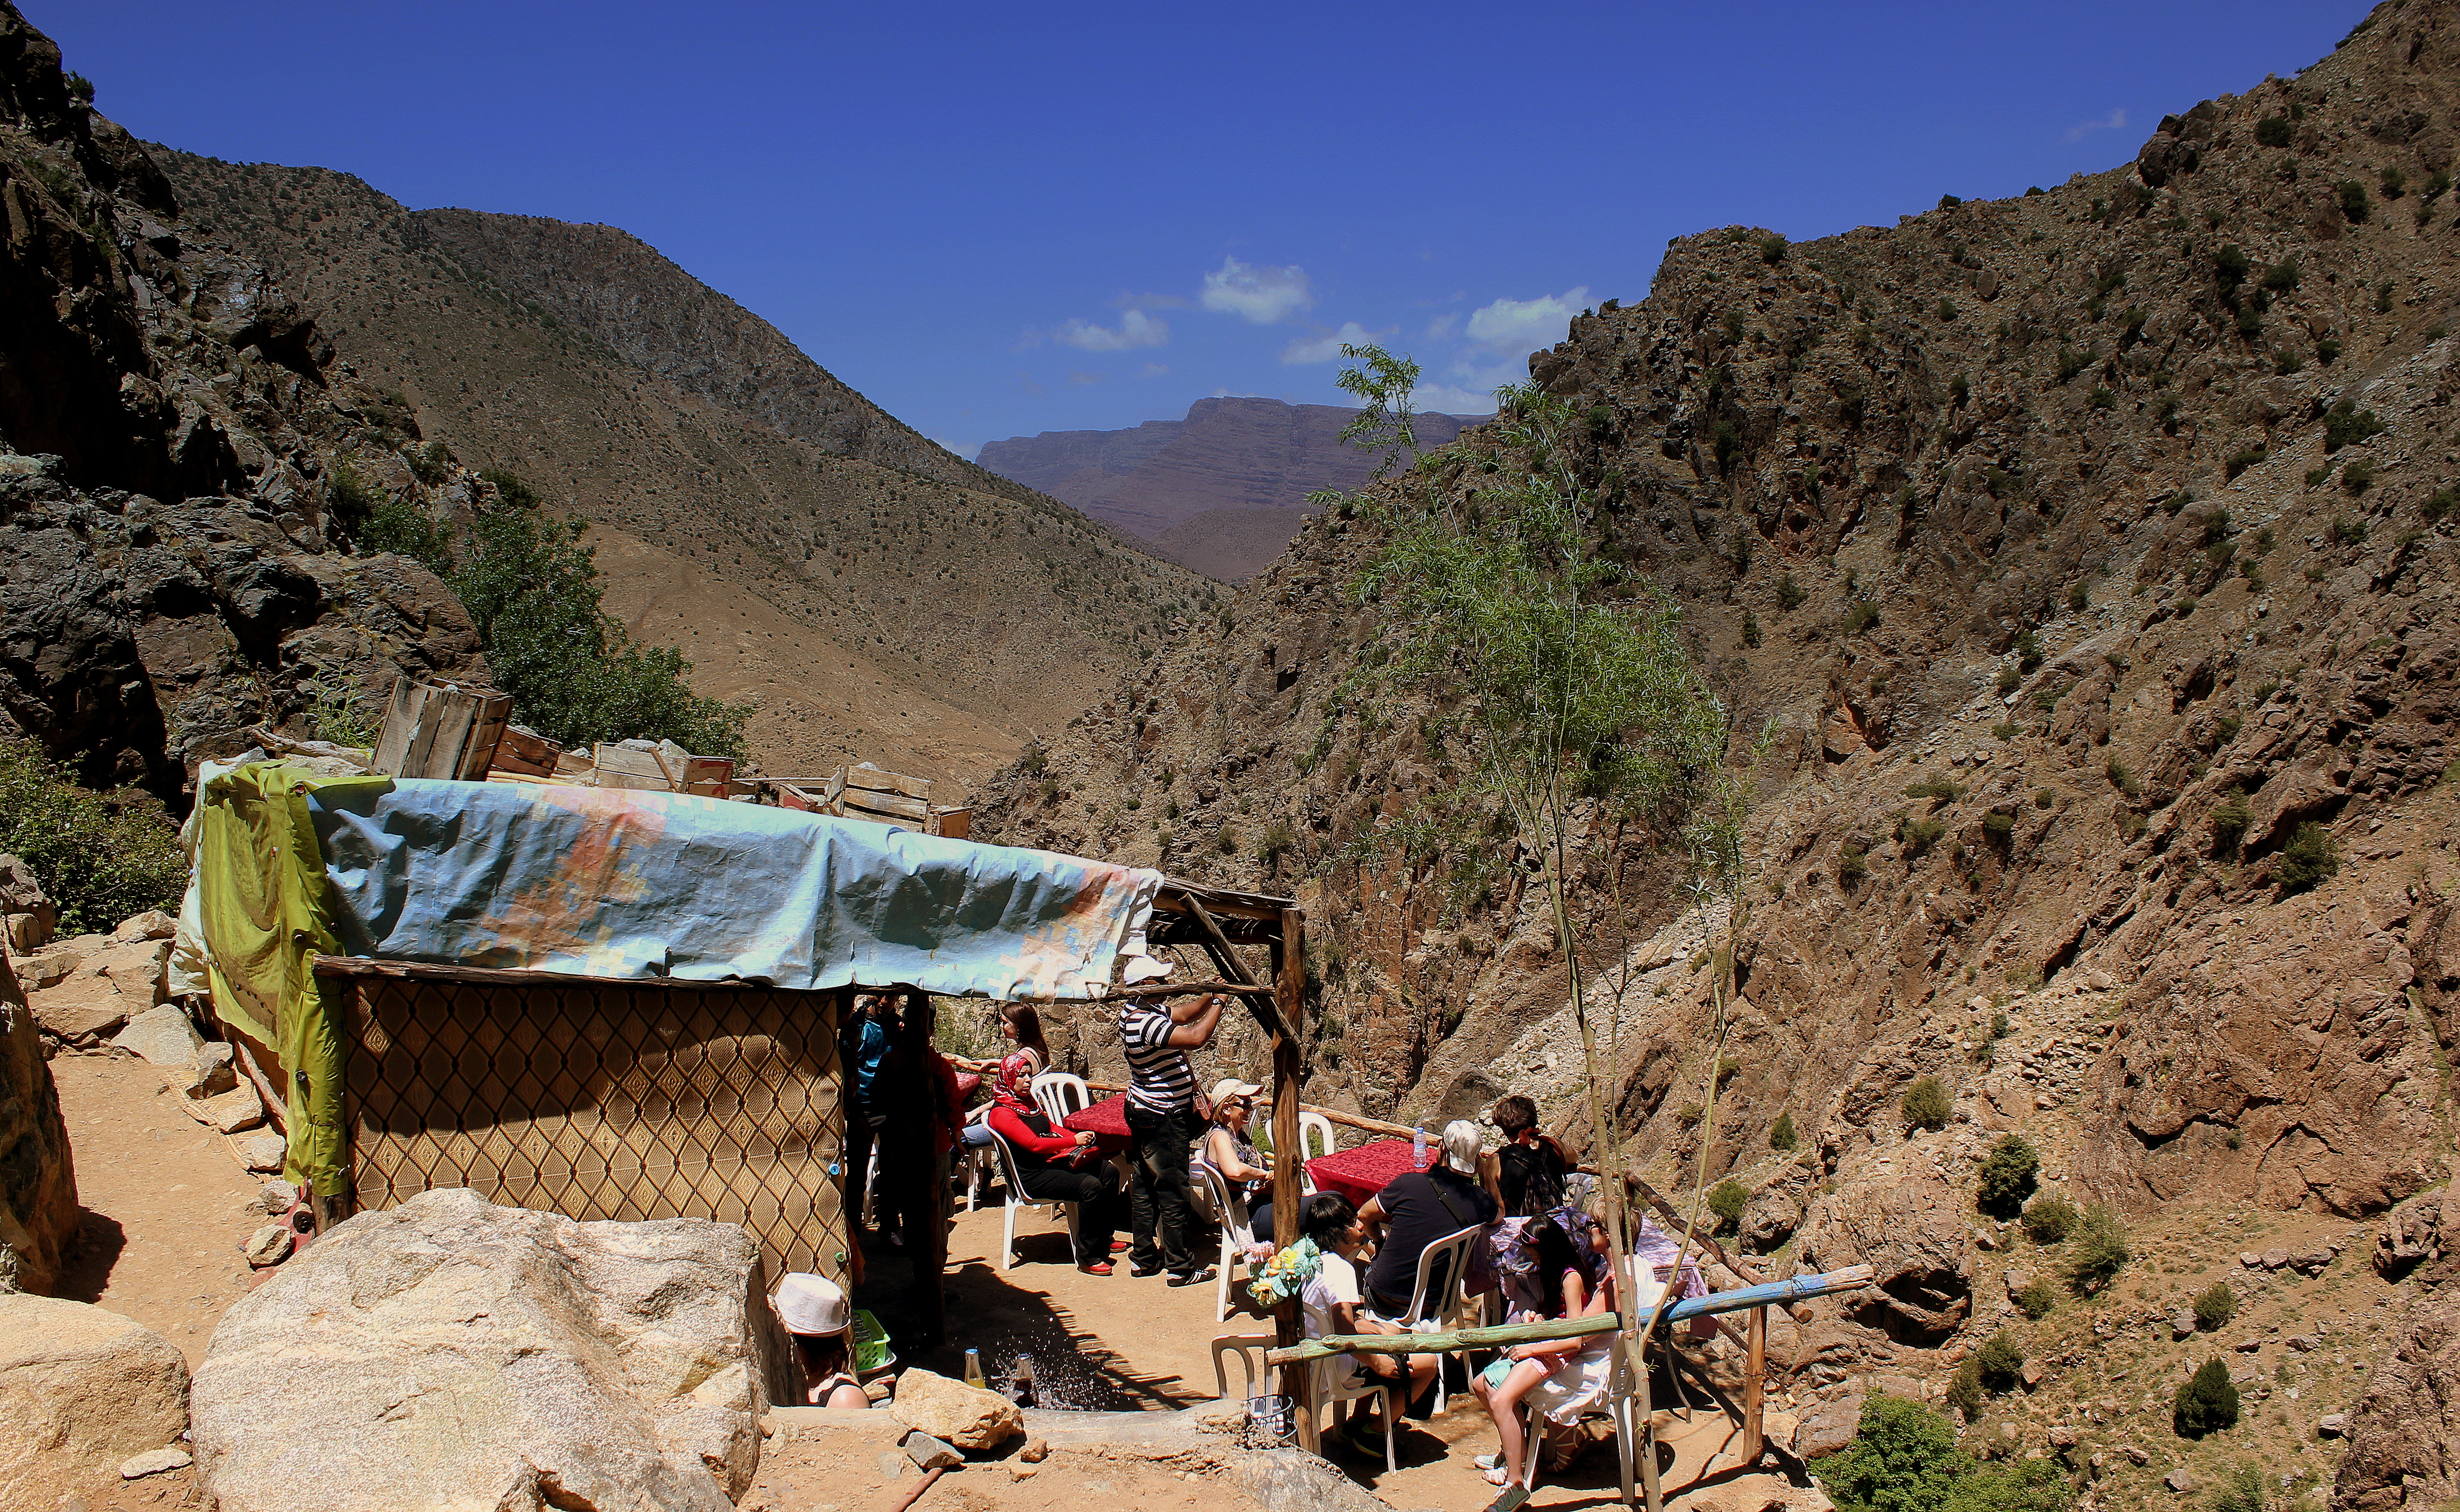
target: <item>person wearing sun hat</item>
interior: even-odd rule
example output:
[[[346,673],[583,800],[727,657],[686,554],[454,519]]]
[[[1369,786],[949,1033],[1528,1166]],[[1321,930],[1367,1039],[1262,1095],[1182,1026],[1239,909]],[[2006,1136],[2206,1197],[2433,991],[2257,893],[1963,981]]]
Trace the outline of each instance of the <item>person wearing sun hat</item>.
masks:
[[[853,1372],[853,1312],[845,1292],[836,1283],[811,1272],[790,1272],[782,1278],[774,1298],[774,1311],[794,1340],[804,1383],[804,1402],[808,1405],[854,1409],[867,1408],[871,1403]]]
[[[1211,1168],[1239,1192],[1250,1214],[1250,1234],[1241,1238],[1269,1244],[1273,1238],[1272,1174],[1248,1132],[1260,1085],[1227,1076],[1213,1083],[1206,1096],[1213,1112],[1210,1125],[1192,1152],[1191,1176],[1198,1166]]]

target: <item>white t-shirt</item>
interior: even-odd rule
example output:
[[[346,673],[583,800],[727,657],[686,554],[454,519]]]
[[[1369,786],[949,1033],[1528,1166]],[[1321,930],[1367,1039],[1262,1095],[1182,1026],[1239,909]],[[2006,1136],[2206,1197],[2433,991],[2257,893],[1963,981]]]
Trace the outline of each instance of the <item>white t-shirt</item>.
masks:
[[[1346,1302],[1354,1309],[1361,1299],[1357,1270],[1349,1260],[1328,1250],[1323,1254],[1318,1270],[1303,1287],[1301,1297],[1307,1338],[1319,1338],[1334,1333],[1333,1308]]]

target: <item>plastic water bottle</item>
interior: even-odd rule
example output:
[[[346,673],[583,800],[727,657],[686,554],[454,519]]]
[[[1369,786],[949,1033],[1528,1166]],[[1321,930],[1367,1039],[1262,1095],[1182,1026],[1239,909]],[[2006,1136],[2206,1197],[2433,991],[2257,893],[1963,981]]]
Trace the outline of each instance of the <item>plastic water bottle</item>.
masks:
[[[966,1385],[979,1389],[986,1387],[986,1379],[978,1349],[967,1349],[965,1353],[963,1366],[963,1377]]]
[[[1413,1168],[1422,1168],[1426,1164],[1428,1142],[1428,1134],[1421,1123],[1413,1129],[1412,1144]]]

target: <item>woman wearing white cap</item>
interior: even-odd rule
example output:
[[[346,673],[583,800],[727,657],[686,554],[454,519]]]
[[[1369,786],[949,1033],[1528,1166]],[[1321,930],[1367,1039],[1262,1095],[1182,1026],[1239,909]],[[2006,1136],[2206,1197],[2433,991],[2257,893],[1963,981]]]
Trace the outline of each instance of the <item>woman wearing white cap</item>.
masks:
[[[1272,1176],[1248,1132],[1259,1084],[1224,1077],[1211,1085],[1206,1098],[1213,1110],[1211,1126],[1194,1148],[1193,1162],[1209,1167],[1241,1191],[1250,1214],[1254,1241],[1271,1244],[1275,1235],[1271,1199]]]
[[[869,1399],[852,1371],[852,1311],[844,1291],[835,1283],[810,1272],[790,1272],[782,1278],[774,1297],[774,1310],[794,1339],[804,1382],[804,1401],[809,1405],[854,1409],[868,1408]]]

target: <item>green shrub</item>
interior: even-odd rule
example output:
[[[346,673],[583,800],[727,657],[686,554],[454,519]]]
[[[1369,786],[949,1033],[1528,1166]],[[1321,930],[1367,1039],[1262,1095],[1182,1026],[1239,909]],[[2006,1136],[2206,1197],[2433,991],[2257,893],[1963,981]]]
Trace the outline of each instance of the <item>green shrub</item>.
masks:
[[[2265,461],[2269,453],[2262,447],[2248,447],[2232,453],[2225,460],[2225,476],[2232,480],[2250,468]]]
[[[1943,802],[1953,802],[1963,794],[1963,788],[1941,775],[1932,774],[1904,788],[1905,796],[1935,799]]]
[[[2267,1478],[2260,1465],[2243,1462],[2234,1468],[2227,1479],[2216,1490],[2210,1503],[2210,1512],[2266,1512]]]
[[[433,440],[422,448],[405,452],[403,457],[413,473],[421,482],[432,486],[441,484],[451,475],[452,466],[450,451],[441,440]]]
[[[2330,523],[2330,536],[2335,544],[2346,546],[2361,545],[2365,541],[2367,535],[2367,525],[2364,520],[2352,521],[2336,514]]]
[[[1729,1233],[1738,1228],[1749,1198],[1749,1192],[1741,1184],[1729,1177],[1713,1186],[1707,1195],[1705,1204],[1717,1220],[1717,1233]]]
[[[2055,1309],[2057,1300],[2056,1290],[2046,1277],[2036,1277],[2017,1292],[2015,1302],[2028,1319],[2038,1321],[2046,1316]]]
[[[450,563],[449,535],[416,503],[389,497],[366,512],[356,534],[357,549],[364,554],[395,552],[434,567],[439,561]]]
[[[2405,171],[2395,165],[2384,167],[2379,174],[2379,185],[2385,198],[2388,200],[2398,200],[2406,194],[2407,181]]]
[[[2116,1215],[2106,1206],[2097,1203],[2086,1210],[2073,1233],[2067,1276],[2070,1288],[2079,1294],[2092,1294],[2107,1286],[2132,1256],[2128,1238]]]
[[[2038,1245],[2053,1245],[2065,1241],[2075,1228],[2078,1219],[2077,1210],[2071,1201],[2062,1194],[2053,1191],[2035,1198],[2024,1210],[2023,1221],[2028,1236]]]
[[[2370,462],[2362,458],[2350,460],[2341,471],[2341,482],[2344,490],[2354,495],[2363,494],[2370,487],[2376,476],[2376,470]]]
[[[2062,346],[2057,355],[2057,381],[2064,386],[2091,364],[2092,356],[2089,349]]]
[[[472,615],[498,687],[512,696],[520,722],[567,746],[637,737],[671,739],[696,754],[743,757],[748,708],[698,696],[688,687],[689,665],[673,647],[641,645],[602,607],[603,590],[590,549],[581,543],[586,521],[554,519],[540,511],[538,494],[511,473],[490,469],[480,476],[497,488],[497,499],[480,504],[463,539],[450,544],[430,525],[422,529],[406,515],[388,515],[388,538],[423,548],[412,553],[443,578]]]
[[[2141,784],[2126,764],[2114,757],[2106,760],[2105,770],[2107,780],[2131,800],[2141,795]]]
[[[1781,1111],[1769,1133],[1768,1142],[1771,1149],[1779,1151],[1790,1151],[1795,1148],[1798,1143],[1798,1136],[1790,1111]]]
[[[1868,876],[1867,852],[1860,847],[1847,846],[1840,850],[1838,872],[1840,883],[1849,890],[1856,887]]]
[[[2064,1474],[2051,1460],[2026,1460],[2005,1467],[1982,1463],[1956,1442],[1955,1430],[1944,1416],[1920,1403],[1876,1392],[1865,1399],[1856,1438],[1844,1450],[1814,1461],[1811,1467],[1838,1512],[2068,1512],[2075,1501]],[[1951,1401],[1977,1417],[1982,1405],[1979,1386],[1961,1366],[1958,1377],[1968,1385],[1950,1388]]]
[[[2004,1394],[2021,1384],[2021,1373],[2025,1361],[2025,1354],[2020,1345],[2005,1330],[1994,1334],[1978,1348],[1974,1356],[1981,1383],[1986,1391]]]
[[[2335,452],[2347,446],[2365,443],[2386,428],[2373,410],[2357,409],[2354,398],[2343,398],[2327,410],[2324,418],[2324,448],[2327,452]]]
[[[2315,346],[2316,359],[2327,368],[2334,363],[2343,350],[2343,344],[2336,338],[2325,337],[2317,341]]]
[[[2174,1400],[2174,1429],[2180,1437],[2199,1440],[2211,1433],[2235,1427],[2240,1418],[2239,1394],[2231,1380],[2228,1366],[2217,1358],[2207,1361],[2188,1381],[2179,1387]]]
[[[1784,262],[1790,252],[1790,243],[1787,238],[1773,231],[1759,240],[1759,250],[1765,262],[1773,265]]]
[[[2220,247],[2212,257],[2216,280],[2225,296],[2233,296],[2253,268],[2254,263],[2245,252],[2234,244]]]
[[[2036,1189],[2040,1161],[2036,1149],[2021,1136],[2010,1134],[2003,1137],[1985,1157],[1980,1174],[1976,1204],[1981,1211],[1997,1219],[2016,1218]]]
[[[2285,115],[2261,117],[2256,127],[2256,138],[2259,145],[2277,148],[2290,147],[2292,138],[2291,122]]]
[[[1935,1130],[1944,1127],[1952,1114],[1952,1100],[1947,1090],[1936,1076],[1924,1075],[1914,1082],[1901,1098],[1900,1109],[1907,1127]]]
[[[53,762],[32,741],[0,738],[0,850],[13,853],[27,864],[56,909],[61,934],[112,931],[127,916],[152,909],[177,913],[185,888],[187,869],[172,821],[155,798],[133,788],[100,793],[78,787],[68,770]]]
[[[1927,853],[1945,835],[1945,824],[1941,821],[1899,816],[1896,836],[1905,847],[1909,857],[1919,857]]]
[[[2362,222],[2367,220],[2370,213],[2370,200],[2365,184],[2355,179],[2341,180],[2336,186],[2341,206],[2346,219],[2353,222]]]
[[[1778,600],[1781,608],[1790,611],[1798,607],[1807,598],[1806,592],[1798,584],[1789,571],[1781,577],[1777,592]]]
[[[1258,860],[1269,868],[1278,864],[1280,858],[1295,847],[1296,837],[1292,827],[1284,820],[1276,820],[1266,827],[1259,840],[1256,853]]]
[[[2224,1327],[2235,1317],[2238,1307],[2238,1298],[2226,1281],[2217,1281],[2197,1294],[2192,1305],[2198,1329],[2209,1332]]]
[[[1983,823],[1985,841],[1993,846],[2004,850],[2011,841],[2015,821],[2011,814],[1994,810],[1983,816]]]
[[[364,519],[373,511],[377,502],[374,494],[347,463],[337,463],[330,473],[328,484],[329,497],[333,510],[349,525]]]
[[[1880,613],[1876,604],[1868,599],[1856,599],[1847,611],[1844,620],[1844,629],[1847,634],[1858,634],[1875,626],[1880,619]]]
[[[2336,841],[2329,831],[2317,823],[2307,822],[2299,825],[2282,850],[2277,874],[2283,888],[2292,892],[2307,890],[2337,874],[2340,862]]]
[[[2233,787],[2209,815],[2215,854],[2228,854],[2237,850],[2252,815],[2242,788]]]
[[[2090,408],[2105,410],[2114,409],[2117,397],[2107,386],[2096,386],[2092,391],[2089,400]]]
[[[1978,1421],[1987,1409],[1987,1397],[1982,1386],[1978,1360],[1969,1354],[1960,1365],[1952,1376],[1944,1397],[1949,1405],[1968,1423]]]

